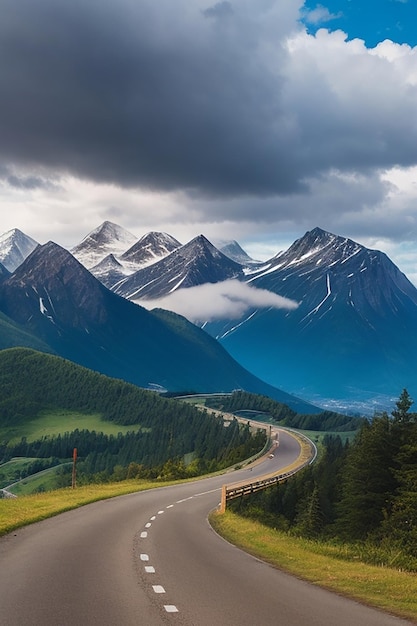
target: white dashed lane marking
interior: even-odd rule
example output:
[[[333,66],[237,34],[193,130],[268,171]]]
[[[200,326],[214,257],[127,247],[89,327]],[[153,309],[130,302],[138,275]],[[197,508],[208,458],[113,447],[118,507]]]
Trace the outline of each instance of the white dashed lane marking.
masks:
[[[179,611],[176,605],[168,604],[163,606],[167,613],[178,613]],[[160,594],[166,594],[165,588],[161,585],[152,585],[153,593]],[[155,574],[155,568],[149,564],[144,566],[145,573],[150,574]],[[142,553],[140,555],[140,560],[144,562],[149,562],[150,559],[148,554]],[[148,529],[152,526],[151,522],[155,520],[157,516],[155,515],[150,518],[151,521],[145,524],[145,528]],[[149,536],[147,531],[142,531],[140,535],[141,539],[145,539]],[[195,496],[192,496],[179,501],[178,503],[187,501],[193,498]],[[159,510],[156,515],[162,515],[164,512],[164,510]],[[173,503],[165,508],[170,509],[174,507]]]

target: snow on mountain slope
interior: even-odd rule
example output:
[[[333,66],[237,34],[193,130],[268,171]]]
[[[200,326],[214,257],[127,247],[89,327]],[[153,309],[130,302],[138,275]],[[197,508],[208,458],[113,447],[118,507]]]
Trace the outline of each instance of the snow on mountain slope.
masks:
[[[176,249],[167,256],[149,266],[140,269],[129,277],[123,279],[112,288],[117,294],[130,299],[153,299],[160,298],[180,288],[185,288],[210,283],[220,282],[228,279],[243,277],[242,266],[223,254],[202,235],[200,235],[191,241]]]
[[[108,288],[110,288],[115,284],[131,273],[113,254],[109,254],[96,265],[89,270],[100,282]]]
[[[0,236],[0,261],[8,271],[13,272],[38,245],[36,241],[16,228],[6,232]]]
[[[131,247],[121,255],[120,260],[125,267],[130,269],[135,272],[142,267],[149,265],[158,261],[165,257],[177,248],[181,247],[181,243],[169,234],[161,232],[152,231],[142,237]]]
[[[111,253],[116,257],[121,255],[137,241],[137,237],[118,225],[108,221],[105,221],[98,227],[92,231],[77,245],[69,251],[89,270]]]
[[[353,309],[365,320],[371,309],[375,315],[386,315],[388,310],[394,313],[398,299],[406,298],[417,307],[417,290],[383,252],[369,249],[349,239],[340,237],[316,228],[297,241],[285,252],[280,254],[269,262],[269,267],[251,275],[247,280],[252,284],[295,299],[303,304],[303,314],[301,324],[311,321],[311,316],[318,314],[323,315],[325,311],[336,304],[342,304]]]
[[[166,256],[181,245],[176,239],[165,233],[151,232],[142,237],[137,241],[127,250],[117,257],[113,254],[108,255],[97,264],[90,268],[91,273],[110,289],[126,277],[140,269],[158,261]]]
[[[207,324],[205,330],[216,336],[236,359],[268,382],[308,398],[327,397],[353,398],[364,392],[372,396],[384,393],[398,396],[403,386],[417,394],[417,386],[414,373],[417,368],[417,290],[384,253],[364,247],[353,241],[316,228],[304,235],[285,252],[281,253],[246,278],[250,284],[298,301],[300,307],[291,311],[263,310],[249,311],[242,320]]]

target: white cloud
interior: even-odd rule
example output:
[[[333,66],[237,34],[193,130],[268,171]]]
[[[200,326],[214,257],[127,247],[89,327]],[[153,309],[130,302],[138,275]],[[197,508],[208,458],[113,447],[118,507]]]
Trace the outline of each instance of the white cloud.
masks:
[[[262,289],[258,289],[236,280],[229,280],[218,283],[202,285],[185,289],[178,290],[163,298],[155,300],[136,300],[137,303],[149,309],[162,308],[182,315],[192,322],[198,322],[213,321],[223,319],[239,319],[249,310],[255,308],[295,309],[299,305],[294,301],[280,296],[272,292]]]
[[[342,12],[332,13],[325,7],[319,3],[315,8],[310,10],[306,9],[302,9],[302,15],[305,22],[309,24],[314,24],[314,25],[327,23],[328,22],[340,18],[343,14]]]

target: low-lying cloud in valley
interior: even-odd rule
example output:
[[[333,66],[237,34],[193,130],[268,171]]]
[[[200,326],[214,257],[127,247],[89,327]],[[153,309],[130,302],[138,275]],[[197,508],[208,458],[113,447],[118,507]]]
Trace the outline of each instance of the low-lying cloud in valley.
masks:
[[[185,289],[180,289],[163,298],[151,300],[136,300],[135,302],[148,309],[163,308],[184,316],[193,323],[225,319],[238,319],[251,309],[256,308],[294,309],[298,307],[298,303],[269,291],[252,287],[237,280],[228,280],[218,283],[201,285]]]

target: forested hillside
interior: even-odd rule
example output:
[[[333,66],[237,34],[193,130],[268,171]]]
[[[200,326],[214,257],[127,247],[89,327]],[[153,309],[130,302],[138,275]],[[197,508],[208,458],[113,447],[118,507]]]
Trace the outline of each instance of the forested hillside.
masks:
[[[0,351],[0,434],[0,463],[16,456],[37,458],[70,459],[74,447],[78,448],[80,473],[90,478],[101,472],[100,479],[110,478],[119,465],[118,476],[127,475],[129,466],[130,476],[143,474],[166,475],[187,471],[193,475],[232,464],[249,456],[263,447],[266,438],[262,432],[252,437],[248,426],[242,426],[235,420],[230,422],[186,403],[160,397],[157,393],[143,390],[133,385],[94,372],[61,358],[22,348]],[[103,420],[109,420],[121,425],[132,425],[131,432],[115,436],[87,430],[74,430],[54,436],[47,435],[32,442],[25,437],[18,443],[10,444],[7,440],[8,430],[17,424],[21,426],[37,417],[43,412],[63,409],[87,413],[99,413]],[[189,462],[186,468],[184,461],[186,454]],[[170,471],[163,467],[169,461]]]
[[[337,544],[347,543],[360,553],[360,558],[381,564],[393,565],[406,569],[417,570],[417,414],[409,411],[413,401],[404,389],[390,417],[385,413],[376,417],[370,422],[364,422],[353,443],[344,446],[338,436],[326,437],[324,453],[316,463],[285,482],[232,504],[241,514],[252,516],[272,526],[294,534],[321,540],[331,540]]]
[[[249,410],[269,415],[273,420],[280,423],[280,425],[298,429],[322,431],[348,431],[357,430],[361,425],[364,420],[360,418],[356,418],[329,411],[325,411],[315,414],[299,414],[286,405],[268,397],[239,390],[234,392],[229,396],[216,396],[206,398],[206,406],[233,413],[243,410]]]
[[[17,348],[0,351],[0,387],[2,391],[0,399],[0,426],[18,423],[35,416],[43,409],[63,408],[89,412],[100,411],[103,419],[126,425],[133,424],[145,427],[152,426],[157,421],[181,415],[187,419],[189,406],[180,408],[177,403],[163,399],[159,395],[118,379],[113,379],[61,358],[24,348]]]

